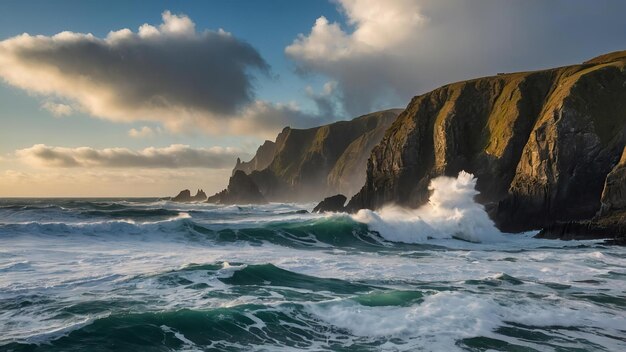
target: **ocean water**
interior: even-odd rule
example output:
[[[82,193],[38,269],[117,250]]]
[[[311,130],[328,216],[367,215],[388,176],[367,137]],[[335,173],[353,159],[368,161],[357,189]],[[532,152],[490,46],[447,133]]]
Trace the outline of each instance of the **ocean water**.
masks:
[[[413,211],[390,207],[377,212],[363,211],[355,215],[301,213],[315,204],[272,204],[260,206],[219,206],[207,204],[181,204],[150,199],[0,199],[0,351],[488,351],[626,351],[626,249],[591,241],[560,241],[532,239],[532,234],[499,234],[480,206],[472,203],[474,179],[463,174],[457,179],[442,179],[434,186],[430,204]]]

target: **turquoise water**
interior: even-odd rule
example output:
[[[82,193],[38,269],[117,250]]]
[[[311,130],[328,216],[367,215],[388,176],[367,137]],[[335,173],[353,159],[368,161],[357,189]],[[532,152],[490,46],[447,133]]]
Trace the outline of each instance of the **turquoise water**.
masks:
[[[481,226],[469,237],[459,233],[423,237],[423,227],[401,222],[402,215],[373,214],[375,220],[362,221],[362,216],[302,214],[299,210],[311,210],[313,204],[272,204],[261,206],[218,206],[206,204],[180,204],[152,199],[9,199],[0,201],[0,351],[458,351],[626,351],[626,249],[591,241],[568,242],[532,239],[530,234],[516,235],[500,234],[481,237]]]

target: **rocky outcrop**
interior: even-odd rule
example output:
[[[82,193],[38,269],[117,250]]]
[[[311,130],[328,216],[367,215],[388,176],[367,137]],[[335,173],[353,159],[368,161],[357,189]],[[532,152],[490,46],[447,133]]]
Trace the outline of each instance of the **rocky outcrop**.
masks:
[[[253,159],[249,162],[238,161],[234,171],[246,171],[266,199],[272,201],[316,201],[323,197],[339,193],[354,194],[365,181],[365,169],[371,148],[379,142],[387,129],[399,113],[400,109],[392,109],[373,113],[356,118],[350,121],[343,121],[308,129],[295,129],[287,127],[280,132],[274,143],[268,142],[261,146]],[[273,158],[266,168],[259,169],[267,158],[273,150]]]
[[[601,206],[599,211],[592,219],[575,221],[559,222],[550,225],[543,229],[536,237],[543,238],[577,239],[600,238],[607,238],[612,239],[614,243],[626,245],[626,148],[624,148],[621,159],[608,175],[607,175],[601,197]]]
[[[273,160],[276,148],[276,144],[272,141],[266,140],[257,150],[254,156],[250,161],[246,162],[242,162],[240,158],[237,158],[237,161],[232,173],[234,174],[237,170],[241,170],[248,174],[254,171],[259,171],[264,169],[269,166],[272,161]]]
[[[230,178],[228,188],[208,198],[207,203],[225,204],[264,204],[268,202],[263,196],[254,182],[246,173],[241,170],[236,170]]]
[[[323,199],[313,210],[314,213],[331,212],[341,212],[345,211],[345,204],[347,200],[347,197],[341,194],[339,194]]]
[[[207,196],[203,190],[199,189],[196,194],[197,195],[191,196],[190,190],[186,189],[182,191],[178,193],[178,195],[170,199],[173,201],[178,202],[201,202],[206,200]]]
[[[541,71],[505,74],[450,84],[414,98],[386,132],[382,140],[372,151],[368,164],[365,185],[349,202],[348,208],[352,210],[363,208],[377,209],[388,202],[410,207],[420,206],[429,198],[428,184],[432,178],[443,175],[454,176],[463,169],[478,177],[477,189],[482,193],[477,200],[486,205],[500,229],[507,231],[519,231],[541,228],[557,222],[592,218],[598,211],[606,177],[620,158],[626,139],[626,52],[605,55],[583,64]]]
[[[604,186],[601,198],[601,207],[599,216],[605,216],[618,211],[626,211],[626,146],[623,151],[622,156],[619,162],[607,176]]]

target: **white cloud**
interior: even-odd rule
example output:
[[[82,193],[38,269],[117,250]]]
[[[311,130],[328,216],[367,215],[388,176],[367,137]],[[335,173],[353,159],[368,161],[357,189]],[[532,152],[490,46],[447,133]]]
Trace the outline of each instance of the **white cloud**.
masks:
[[[162,131],[159,127],[153,128],[146,126],[142,126],[142,127],[138,129],[132,128],[128,131],[128,135],[131,137],[136,138],[144,138],[153,137],[159,134],[161,134]]]
[[[349,24],[355,28],[351,33],[344,31],[338,23],[331,23],[323,16],[317,19],[308,35],[300,35],[285,50],[286,54],[297,62],[301,70],[319,72],[333,78],[341,88],[343,102],[348,113],[354,115],[376,108],[376,103],[388,97],[396,88],[395,79],[414,76],[410,71],[399,74],[398,70],[406,69],[406,66],[397,67],[395,61],[397,56],[406,54],[405,50],[397,51],[410,44],[416,32],[428,22],[420,11],[420,6],[417,1],[411,0],[386,1],[368,0],[340,0],[339,4]]]
[[[72,114],[73,112],[73,108],[69,105],[61,103],[57,103],[50,101],[45,101],[41,106],[42,109],[44,109],[48,111],[52,114],[57,117],[67,116]]]
[[[212,194],[221,190],[231,174],[231,169],[134,169],[130,170],[122,168],[93,170],[85,168],[67,169],[21,170],[10,169],[0,172],[0,197],[24,196],[33,197],[69,196],[96,197],[171,196],[176,195],[182,188],[194,189],[203,188],[207,194]]]
[[[552,67],[584,60],[600,53],[624,49],[624,38],[617,33],[624,33],[626,26],[622,15],[626,9],[626,3],[607,0],[589,1],[571,0],[537,1],[517,0],[504,1],[496,0],[397,0],[391,1],[369,0],[335,0],[345,18],[346,26],[319,16],[308,33],[299,35],[285,50],[286,55],[296,62],[299,72],[316,73],[337,82],[337,96],[350,116],[407,103],[411,97],[447,83],[496,73]]]
[[[18,160],[35,167],[57,167],[66,168],[79,167],[90,168],[94,167],[105,168],[198,168],[227,169],[232,167],[238,155],[244,158],[248,155],[243,155],[239,149],[227,147],[195,148],[185,145],[176,144],[161,148],[151,147],[136,151],[125,148],[114,148],[96,149],[89,147],[79,147],[73,148],[49,146],[42,144],[36,144],[29,148],[17,150],[14,155]]]

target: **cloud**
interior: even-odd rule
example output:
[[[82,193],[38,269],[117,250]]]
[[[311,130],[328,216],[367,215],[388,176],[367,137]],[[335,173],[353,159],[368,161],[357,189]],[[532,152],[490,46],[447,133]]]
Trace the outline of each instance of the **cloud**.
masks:
[[[41,106],[41,108],[46,110],[53,114],[54,116],[59,117],[71,115],[73,112],[73,108],[70,106],[66,104],[61,103],[57,103],[50,101],[45,101]]]
[[[86,168],[96,167],[101,168],[200,168],[223,169],[232,167],[236,158],[242,154],[239,149],[227,147],[195,148],[185,145],[176,144],[161,148],[151,147],[136,151],[125,148],[114,148],[96,149],[89,147],[82,147],[72,148],[48,146],[43,144],[36,144],[29,148],[17,150],[14,154],[18,160],[35,167]]]
[[[125,197],[137,197],[172,196],[177,194],[181,189],[188,188],[194,191],[199,188],[203,188],[207,194],[212,194],[221,190],[231,174],[231,169],[105,169],[74,168],[68,169],[18,170],[11,169],[0,171],[0,197],[26,196],[31,197]]]
[[[342,117],[346,117],[346,112],[344,111],[340,100],[341,98],[340,92],[337,91],[337,81],[328,81],[323,86],[322,92],[318,93],[314,91],[312,87],[307,86],[305,90],[308,98],[312,100],[317,108],[318,115],[323,116],[327,116],[332,119],[338,119]]]
[[[142,127],[138,129],[132,128],[128,131],[128,135],[131,137],[136,138],[143,138],[152,137],[158,134],[161,134],[162,130],[158,127],[156,128],[152,128],[147,126],[142,126]]]
[[[126,29],[111,32],[103,39],[90,34],[63,32],[50,36],[23,34],[0,42],[0,76],[10,85],[47,97],[59,97],[69,101],[83,111],[94,116],[120,122],[147,121],[159,121],[170,129],[176,131],[202,126],[210,132],[219,133],[221,123],[226,125],[250,104],[254,102],[254,72],[269,73],[269,66],[253,47],[222,30],[198,32],[189,17],[165,11],[162,15],[163,23],[158,26],[144,24],[136,32]],[[62,116],[71,112],[72,108],[66,104],[44,103],[44,108]]]
[[[339,10],[345,17],[346,26],[319,16],[308,34],[300,34],[285,50],[286,55],[296,63],[298,72],[309,74],[319,74],[337,82],[336,96],[350,116],[409,102],[411,97],[450,82],[503,72],[534,69],[574,63],[604,52],[623,50],[626,43],[618,33],[626,32],[626,23],[621,15],[626,11],[626,3],[607,0],[589,1],[575,0],[537,1],[517,0],[508,1],[490,0],[471,1],[463,0],[400,0],[390,1],[368,0],[336,0]]]

